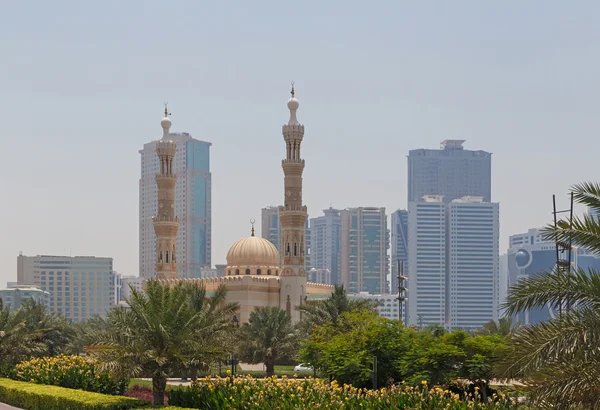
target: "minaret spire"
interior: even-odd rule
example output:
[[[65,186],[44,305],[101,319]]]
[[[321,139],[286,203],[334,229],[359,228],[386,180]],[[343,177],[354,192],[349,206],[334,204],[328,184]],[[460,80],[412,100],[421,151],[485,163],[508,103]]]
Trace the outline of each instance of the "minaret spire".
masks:
[[[279,208],[279,216],[282,229],[281,237],[282,243],[282,262],[280,308],[285,309],[289,300],[294,306],[302,305],[306,294],[305,251],[305,226],[307,218],[307,209],[302,200],[302,176],[305,162],[301,157],[301,145],[304,134],[304,126],[298,122],[296,114],[299,107],[299,103],[295,96],[294,82],[292,82],[291,98],[287,101],[287,106],[290,111],[290,118],[287,124],[283,125],[283,135],[286,145],[286,156],[282,163],[284,174],[284,205]],[[300,320],[299,313],[293,308],[290,313],[294,322]]]
[[[163,129],[163,138],[156,143],[156,151],[160,164],[160,171],[155,177],[158,190],[157,194],[158,198],[158,214],[152,218],[156,237],[156,279],[173,279],[177,277],[176,260],[176,236],[179,226],[179,221],[175,214],[175,195],[176,177],[173,171],[173,164],[176,152],[176,143],[169,138],[169,132],[171,125],[171,121],[168,116],[170,115],[167,108],[167,104],[165,101],[165,116],[161,121],[161,126]]]

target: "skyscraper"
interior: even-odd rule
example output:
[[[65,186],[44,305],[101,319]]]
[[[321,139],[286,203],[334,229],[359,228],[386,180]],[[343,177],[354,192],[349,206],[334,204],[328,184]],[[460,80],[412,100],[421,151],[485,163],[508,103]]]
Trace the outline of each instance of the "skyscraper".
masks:
[[[450,328],[475,329],[492,320],[498,320],[499,284],[499,208],[498,203],[483,202],[483,197],[466,197],[451,201],[447,206],[447,231],[448,235],[446,248],[448,253],[447,262],[447,299],[449,315],[447,321]]]
[[[389,259],[388,255],[389,241],[389,232],[387,228],[387,218],[384,208],[360,207],[341,210],[341,246],[340,250],[341,270],[341,282],[350,293],[368,292],[372,294],[384,294],[389,293],[389,285],[387,278],[389,271]]]
[[[408,211],[404,210],[396,210],[391,216],[391,294],[398,293],[398,280],[399,266],[401,263],[404,270],[404,276],[407,276],[408,270]]]
[[[422,201],[423,195],[443,195],[443,201],[447,203],[464,196],[482,196],[485,202],[491,202],[491,153],[482,150],[477,151],[465,150],[463,146],[464,140],[446,140],[441,142],[441,149],[418,149],[409,151],[408,162],[408,202]]]
[[[331,271],[331,284],[340,284],[340,253],[341,223],[340,210],[335,209],[331,208],[323,210],[324,215],[319,217],[310,219],[310,247],[311,267],[315,268],[319,270],[325,269]]]
[[[446,208],[440,196],[425,196],[424,202],[410,202],[408,208],[409,218],[408,227],[410,239],[408,244],[409,254],[408,281],[408,325],[446,324]]]
[[[171,164],[171,172],[176,178],[174,212],[180,223],[176,238],[177,277],[198,277],[203,268],[211,266],[211,192],[210,149],[211,143],[197,140],[187,133],[169,133],[167,139],[173,141],[176,145],[174,158]],[[156,176],[160,171],[160,161],[156,151],[158,141],[153,141],[144,145],[143,149],[139,151],[141,155],[141,163],[139,225],[139,239],[140,277],[154,278],[156,267],[156,238],[152,218],[159,213]]]
[[[119,301],[121,283],[120,275],[113,271],[113,258],[86,256],[51,256],[47,255],[29,256],[19,255],[17,262],[17,280],[19,285],[34,285],[45,291],[49,292],[48,309],[52,312],[58,313],[75,322],[82,322],[96,315],[102,316]]]
[[[440,324],[450,328],[472,329],[481,327],[484,323],[498,318],[499,284],[499,212],[497,203],[484,202],[482,197],[464,197],[445,204],[441,195],[425,195],[422,202],[409,202],[409,239],[408,323],[412,325]]]

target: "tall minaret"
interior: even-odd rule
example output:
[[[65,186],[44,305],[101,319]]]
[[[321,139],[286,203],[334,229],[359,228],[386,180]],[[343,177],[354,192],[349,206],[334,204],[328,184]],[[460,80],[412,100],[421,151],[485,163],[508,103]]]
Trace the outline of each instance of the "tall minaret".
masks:
[[[171,126],[171,120],[168,118],[169,114],[165,103],[165,117],[161,120],[161,125],[163,129],[163,138],[156,143],[156,152],[160,161],[160,172],[156,176],[158,203],[158,214],[153,217],[153,221],[156,238],[156,279],[175,279],[177,275],[176,264],[176,236],[179,226],[179,220],[175,215],[175,197],[176,177],[173,173],[173,163],[176,152],[176,143],[169,138],[169,130]]]
[[[307,217],[307,209],[302,202],[302,175],[305,164],[299,153],[304,134],[304,126],[297,121],[296,114],[299,104],[295,96],[294,87],[292,83],[291,97],[287,104],[290,111],[290,118],[288,123],[283,126],[283,134],[286,145],[286,158],[281,162],[284,173],[284,206],[279,208],[279,216],[282,229],[281,237],[282,243],[282,267],[281,278],[280,307],[288,312],[294,322],[300,320],[300,313],[293,308],[303,304],[306,293],[305,250],[305,225]]]

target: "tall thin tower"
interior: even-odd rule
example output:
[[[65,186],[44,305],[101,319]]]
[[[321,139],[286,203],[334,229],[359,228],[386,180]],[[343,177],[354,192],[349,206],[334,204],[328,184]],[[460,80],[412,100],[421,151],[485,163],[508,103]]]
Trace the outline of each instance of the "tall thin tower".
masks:
[[[305,163],[301,156],[300,149],[304,134],[304,126],[297,121],[296,114],[299,104],[295,97],[295,91],[292,83],[291,97],[287,104],[290,111],[290,118],[287,124],[283,125],[283,134],[286,145],[286,158],[281,162],[284,173],[284,205],[279,208],[280,223],[282,228],[281,238],[283,251],[281,281],[280,305],[291,317],[295,321],[299,319],[299,313],[291,306],[298,306],[303,304],[306,293],[305,252],[305,226],[307,218],[307,210],[302,201],[302,175]]]
[[[161,125],[163,129],[163,137],[156,145],[156,152],[160,162],[160,171],[155,177],[157,186],[158,206],[158,210],[157,215],[153,217],[153,223],[156,236],[156,279],[175,279],[177,276],[176,259],[176,238],[179,227],[179,220],[175,215],[175,197],[176,177],[173,171],[173,163],[176,152],[176,143],[170,139],[169,132],[171,125],[171,121],[168,117],[169,114],[165,103],[165,117],[161,120]]]

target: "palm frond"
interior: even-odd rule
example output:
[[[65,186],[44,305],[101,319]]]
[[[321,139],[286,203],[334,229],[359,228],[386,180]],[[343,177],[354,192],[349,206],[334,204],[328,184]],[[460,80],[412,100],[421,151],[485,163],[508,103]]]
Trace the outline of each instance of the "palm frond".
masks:
[[[560,303],[567,305],[576,306],[600,307],[600,272],[593,269],[585,270],[580,268],[575,270],[570,275],[557,271],[545,272],[523,280],[512,286],[504,306],[507,315],[513,315],[520,312],[548,305],[554,306]]]

